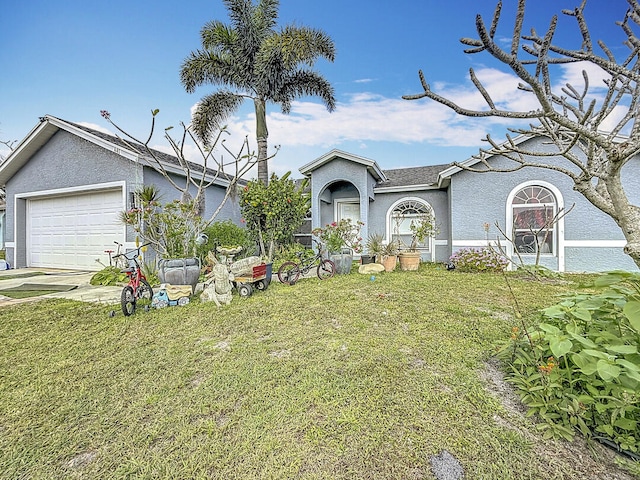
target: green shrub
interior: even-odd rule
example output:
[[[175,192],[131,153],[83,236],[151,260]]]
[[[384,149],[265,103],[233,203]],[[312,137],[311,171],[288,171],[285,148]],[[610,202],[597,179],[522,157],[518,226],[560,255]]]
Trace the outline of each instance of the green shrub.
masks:
[[[279,267],[286,261],[293,261],[297,263],[299,262],[300,258],[296,253],[305,252],[311,256],[313,252],[300,243],[295,242],[290,244],[278,247],[274,256],[273,263],[273,271],[276,272]]]
[[[276,248],[281,245],[287,245],[294,241],[294,233],[303,223],[310,206],[309,196],[305,192],[308,181],[304,181],[299,185],[289,178],[292,172],[288,172],[281,177],[272,174],[267,186],[258,180],[251,180],[240,192],[240,203],[241,211],[247,227],[253,238],[260,247],[261,254],[269,258],[274,258]]]
[[[237,225],[230,220],[225,220],[212,223],[204,231],[208,238],[205,244],[198,247],[198,254],[202,259],[210,251],[216,251],[217,246],[242,246],[243,250],[238,254],[236,258],[241,258],[255,254],[256,248],[256,243],[251,239],[247,229]]]
[[[612,441],[621,448],[633,452],[640,452],[640,394],[640,275],[623,272],[613,272],[598,278],[594,283],[598,293],[578,293],[566,298],[562,302],[543,310],[543,321],[534,329],[520,331],[515,327],[510,343],[501,350],[501,357],[511,365],[510,380],[518,390],[531,415],[536,414],[544,421],[539,427],[547,437],[562,437],[570,439],[576,430],[587,436],[602,437]]]
[[[115,286],[127,282],[127,276],[125,273],[121,273],[120,268],[113,266],[108,266],[95,273],[90,280],[90,285],[101,286]]]
[[[504,270],[508,264],[508,261],[492,249],[487,247],[482,248],[464,248],[457,251],[450,257],[449,261],[453,263],[458,270],[465,272],[485,272],[483,271],[499,272]]]

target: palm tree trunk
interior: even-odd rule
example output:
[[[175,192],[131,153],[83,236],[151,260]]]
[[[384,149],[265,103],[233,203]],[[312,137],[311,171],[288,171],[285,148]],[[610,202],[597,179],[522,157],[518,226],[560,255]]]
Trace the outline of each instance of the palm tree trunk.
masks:
[[[258,147],[258,155],[257,159],[258,163],[258,180],[262,182],[264,185],[268,185],[269,176],[267,159],[268,155],[268,145],[267,141],[268,137],[268,133],[266,121],[266,103],[264,99],[255,97],[254,102],[256,118],[256,135]]]

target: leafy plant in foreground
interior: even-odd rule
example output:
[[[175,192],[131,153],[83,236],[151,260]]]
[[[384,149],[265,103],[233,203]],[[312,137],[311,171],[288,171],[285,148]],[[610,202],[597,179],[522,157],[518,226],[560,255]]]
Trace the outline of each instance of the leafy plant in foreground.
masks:
[[[598,289],[597,293],[580,293],[567,297],[559,303],[543,310],[543,321],[536,328],[522,331],[515,327],[511,340],[501,351],[501,356],[511,365],[510,380],[520,392],[523,403],[529,407],[529,415],[537,414],[544,422],[539,427],[547,437],[562,437],[571,440],[576,430],[588,437],[595,436],[613,441],[619,448],[632,452],[640,452],[640,394],[640,275],[624,272],[612,272],[596,279],[594,286]]]

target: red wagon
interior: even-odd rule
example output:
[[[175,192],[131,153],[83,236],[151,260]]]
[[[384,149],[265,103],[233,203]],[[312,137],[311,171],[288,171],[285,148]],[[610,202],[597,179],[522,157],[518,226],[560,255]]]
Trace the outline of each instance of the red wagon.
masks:
[[[271,264],[263,264],[257,265],[252,268],[251,275],[239,275],[234,278],[234,285],[237,289],[240,296],[245,298],[251,296],[255,288],[256,289],[262,291],[266,290],[268,288],[271,278]]]

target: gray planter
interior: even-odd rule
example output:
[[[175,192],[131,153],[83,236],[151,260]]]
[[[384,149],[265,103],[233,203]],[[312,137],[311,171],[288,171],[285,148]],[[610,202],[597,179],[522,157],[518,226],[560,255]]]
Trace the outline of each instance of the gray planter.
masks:
[[[161,283],[166,283],[174,285],[191,285],[193,290],[197,284],[200,276],[201,266],[199,258],[185,258],[183,259],[164,259],[160,260],[158,274]]]
[[[336,269],[336,274],[350,274],[353,262],[353,255],[350,249],[345,249],[340,253],[333,252],[329,254],[329,259],[335,263]]]

